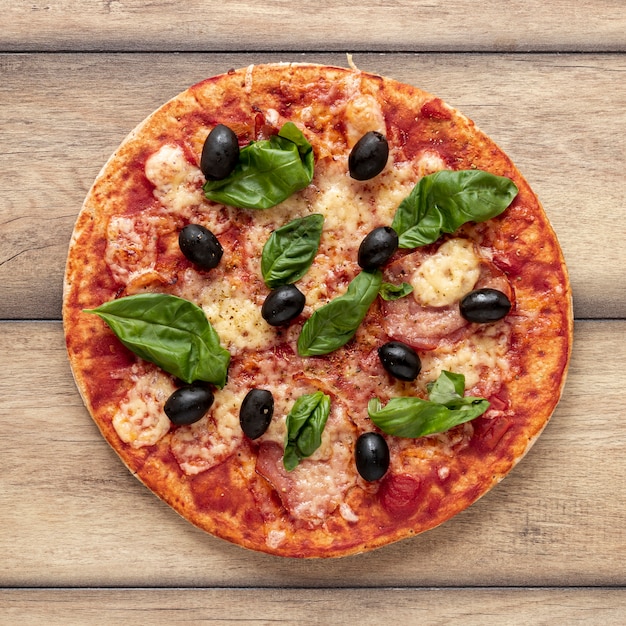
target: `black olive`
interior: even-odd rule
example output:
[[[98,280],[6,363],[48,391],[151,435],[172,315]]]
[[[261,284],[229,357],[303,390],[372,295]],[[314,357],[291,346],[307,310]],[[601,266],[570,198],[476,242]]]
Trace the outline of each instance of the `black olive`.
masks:
[[[355,458],[357,470],[363,479],[367,481],[374,481],[383,477],[389,467],[390,455],[388,446],[384,437],[378,433],[372,432],[368,432],[360,435],[357,440],[355,450]]]
[[[376,131],[370,131],[361,137],[351,150],[349,157],[348,163],[350,175],[353,179],[361,181],[370,179],[381,173],[387,162],[389,154],[389,148],[387,140],[384,135]]]
[[[378,349],[378,353],[382,364],[386,371],[396,378],[405,381],[412,381],[416,379],[421,369],[421,361],[414,349],[400,341],[392,341],[385,344]]]
[[[189,224],[182,229],[179,234],[179,246],[186,258],[203,269],[211,269],[217,266],[223,254],[223,249],[217,238],[211,231],[200,225],[196,224]]]
[[[505,294],[498,290],[490,288],[484,288],[469,292],[460,302],[460,312],[463,317],[470,322],[479,323],[487,323],[500,320],[508,314],[512,305],[509,299]]]
[[[181,387],[172,393],[164,405],[164,411],[171,422],[177,425],[187,425],[198,421],[204,416],[213,403],[214,397],[212,392],[208,387],[198,384],[192,384]]]
[[[393,228],[386,226],[381,226],[371,231],[361,242],[358,252],[358,263],[361,268],[368,271],[372,271],[385,264],[398,249],[399,239],[398,235]]]
[[[270,292],[262,306],[262,316],[269,325],[276,326],[287,324],[301,313],[305,304],[305,297],[294,284],[289,284],[278,287]]]
[[[245,435],[251,439],[256,439],[262,435],[268,428],[272,418],[274,407],[274,401],[271,391],[256,388],[249,391],[242,402],[239,415],[241,428]]]
[[[236,134],[229,128],[222,124],[218,124],[208,135],[203,147],[200,163],[200,168],[202,172],[207,180],[220,180],[225,178],[234,170],[239,158],[239,143]]]

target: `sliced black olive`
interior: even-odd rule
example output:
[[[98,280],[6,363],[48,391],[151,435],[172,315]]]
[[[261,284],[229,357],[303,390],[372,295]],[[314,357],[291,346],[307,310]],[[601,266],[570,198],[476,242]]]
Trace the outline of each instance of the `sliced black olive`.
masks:
[[[460,313],[466,320],[476,323],[487,323],[500,320],[508,314],[512,305],[509,299],[505,294],[498,290],[490,288],[484,288],[469,292],[460,302]]]
[[[367,481],[374,481],[383,477],[389,467],[390,455],[388,446],[384,437],[378,433],[372,432],[368,432],[360,435],[357,440],[355,450],[355,458],[357,470],[363,479]]]
[[[386,371],[396,378],[405,381],[412,381],[416,379],[421,370],[421,361],[414,349],[400,341],[392,341],[385,344],[378,349],[379,358]]]
[[[196,224],[189,224],[182,229],[179,234],[179,246],[186,258],[203,269],[212,269],[218,265],[223,254],[223,249],[217,238],[211,231],[200,225]]]
[[[207,180],[220,180],[225,178],[234,170],[239,158],[239,143],[236,134],[229,128],[222,124],[220,124],[211,130],[205,141],[201,155],[200,168],[202,172]]]
[[[251,439],[256,439],[262,435],[268,428],[272,418],[274,407],[274,401],[271,391],[256,388],[249,391],[243,401],[241,406],[239,415],[241,428],[245,435]]]
[[[349,157],[348,163],[350,175],[353,179],[361,181],[370,179],[381,173],[387,162],[389,154],[389,148],[387,140],[384,135],[376,131],[370,131],[361,137],[351,150]]]
[[[372,271],[385,264],[398,249],[399,241],[398,235],[393,228],[386,226],[381,226],[371,231],[361,242],[358,252],[358,263],[361,268],[368,271]]]
[[[198,384],[192,384],[181,387],[172,393],[164,405],[164,411],[171,422],[177,425],[187,425],[198,421],[204,416],[213,403],[214,397],[212,392],[208,387]]]
[[[278,287],[270,292],[262,306],[262,316],[271,326],[278,326],[286,324],[299,315],[303,310],[305,303],[305,297],[294,284],[290,284]]]

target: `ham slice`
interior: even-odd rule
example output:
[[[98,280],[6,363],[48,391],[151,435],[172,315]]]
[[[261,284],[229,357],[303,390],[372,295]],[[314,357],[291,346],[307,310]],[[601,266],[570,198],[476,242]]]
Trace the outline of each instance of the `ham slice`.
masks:
[[[425,350],[434,350],[444,342],[457,342],[471,332],[475,325],[468,322],[460,315],[459,306],[460,298],[445,306],[426,306],[419,302],[419,293],[414,292],[405,297],[394,301],[383,301],[382,306],[382,322],[384,330],[392,339],[402,341],[416,349]],[[479,258],[479,272],[477,280],[471,289],[492,288],[503,292],[512,301],[513,291],[506,274],[484,255],[480,251],[476,251]],[[401,258],[390,265],[385,271],[385,280],[395,284],[411,281],[413,273],[432,253],[430,249],[416,251]]]
[[[262,443],[259,447],[256,465],[256,471],[272,485],[287,512],[293,517],[310,526],[318,526],[344,502],[346,491],[356,483],[356,472],[353,460],[353,452],[355,435],[351,427],[346,428],[347,416],[332,410],[324,433],[322,447],[311,457],[303,459],[294,470],[287,472],[283,465],[283,448],[280,444],[270,441]]]

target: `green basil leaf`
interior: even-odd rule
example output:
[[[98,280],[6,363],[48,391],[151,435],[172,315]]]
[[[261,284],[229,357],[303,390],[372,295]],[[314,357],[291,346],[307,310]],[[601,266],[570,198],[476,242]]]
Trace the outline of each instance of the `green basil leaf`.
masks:
[[[392,222],[392,227],[399,236],[399,245],[403,247],[401,237],[413,229],[424,220],[429,210],[430,193],[434,180],[433,175],[429,175],[421,178],[413,188],[409,195],[403,199],[397,209]]]
[[[320,214],[313,214],[294,220],[273,232],[263,248],[261,260],[261,270],[264,281],[270,289],[295,282],[304,276],[313,261],[319,247],[324,217]]]
[[[155,293],[145,293],[112,300],[94,309],[84,310],[101,317],[124,345],[140,357],[157,365],[169,373],[189,383],[199,380],[210,382],[220,388],[225,385],[230,357],[229,352],[221,347],[219,338],[202,309],[191,302],[175,296]]]
[[[299,356],[311,356],[328,354],[344,345],[353,337],[379,292],[382,281],[382,273],[377,269],[375,272],[362,271],[351,281],[345,294],[337,297],[314,312],[302,328],[297,344],[297,348]]]
[[[277,134],[266,140],[252,142],[241,149],[238,162],[232,173],[224,179],[206,182],[203,189],[208,199],[234,207],[256,209],[267,209],[283,201],[297,191],[306,187],[312,180],[314,169],[314,157],[312,147],[298,128],[291,122],[287,122]]]
[[[413,287],[408,283],[404,282],[399,285],[383,282],[380,289],[380,296],[387,301],[394,301],[406,296],[413,292]]]
[[[278,135],[287,139],[296,144],[305,168],[312,179],[314,166],[314,157],[312,147],[311,145],[297,126],[291,122],[286,122],[281,128]]]
[[[463,374],[449,372],[444,370],[440,375],[436,381],[427,384],[429,400],[442,404],[446,404],[463,397],[465,386],[465,378]]]
[[[433,243],[444,233],[453,233],[466,222],[483,222],[500,214],[511,204],[518,192],[516,185],[508,178],[494,175],[481,170],[442,170],[422,178],[415,186],[407,198],[402,201],[395,214],[392,226],[399,236],[399,247],[404,248],[413,248]]]
[[[291,471],[299,464],[301,459],[311,456],[321,445],[321,437],[330,412],[330,397],[319,391],[312,394],[305,394],[297,399],[286,419],[287,431],[283,459],[283,465],[287,471]]]
[[[402,437],[415,438],[446,431],[455,426],[471,420],[483,414],[490,406],[489,402],[483,398],[468,396],[464,398],[464,376],[444,371],[435,383],[429,386],[429,400],[413,397],[401,397],[391,398],[384,407],[376,397],[368,402],[368,413],[374,424],[387,434]]]

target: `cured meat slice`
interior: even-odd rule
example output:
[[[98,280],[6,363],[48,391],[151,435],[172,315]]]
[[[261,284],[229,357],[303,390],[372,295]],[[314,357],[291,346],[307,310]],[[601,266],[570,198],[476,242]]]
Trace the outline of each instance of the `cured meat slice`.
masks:
[[[349,421],[342,403],[334,402],[322,439],[322,446],[310,457],[302,460],[296,468],[289,472],[283,466],[283,446],[273,441],[263,442],[259,448],[256,469],[275,489],[284,507],[292,517],[311,525],[320,525],[343,502],[346,493],[356,482],[353,457],[354,442],[356,438],[356,430]]]
[[[472,243],[463,239],[450,239],[436,249],[430,247],[413,252],[392,263],[385,271],[385,280],[393,284],[408,283],[413,287],[413,292],[406,297],[393,301],[385,301],[382,305],[382,321],[384,329],[390,337],[422,350],[433,350],[445,342],[456,342],[471,332],[473,325],[462,317],[459,310],[459,302],[470,290],[489,287],[500,290],[512,301],[513,292],[507,276],[485,254]]]

